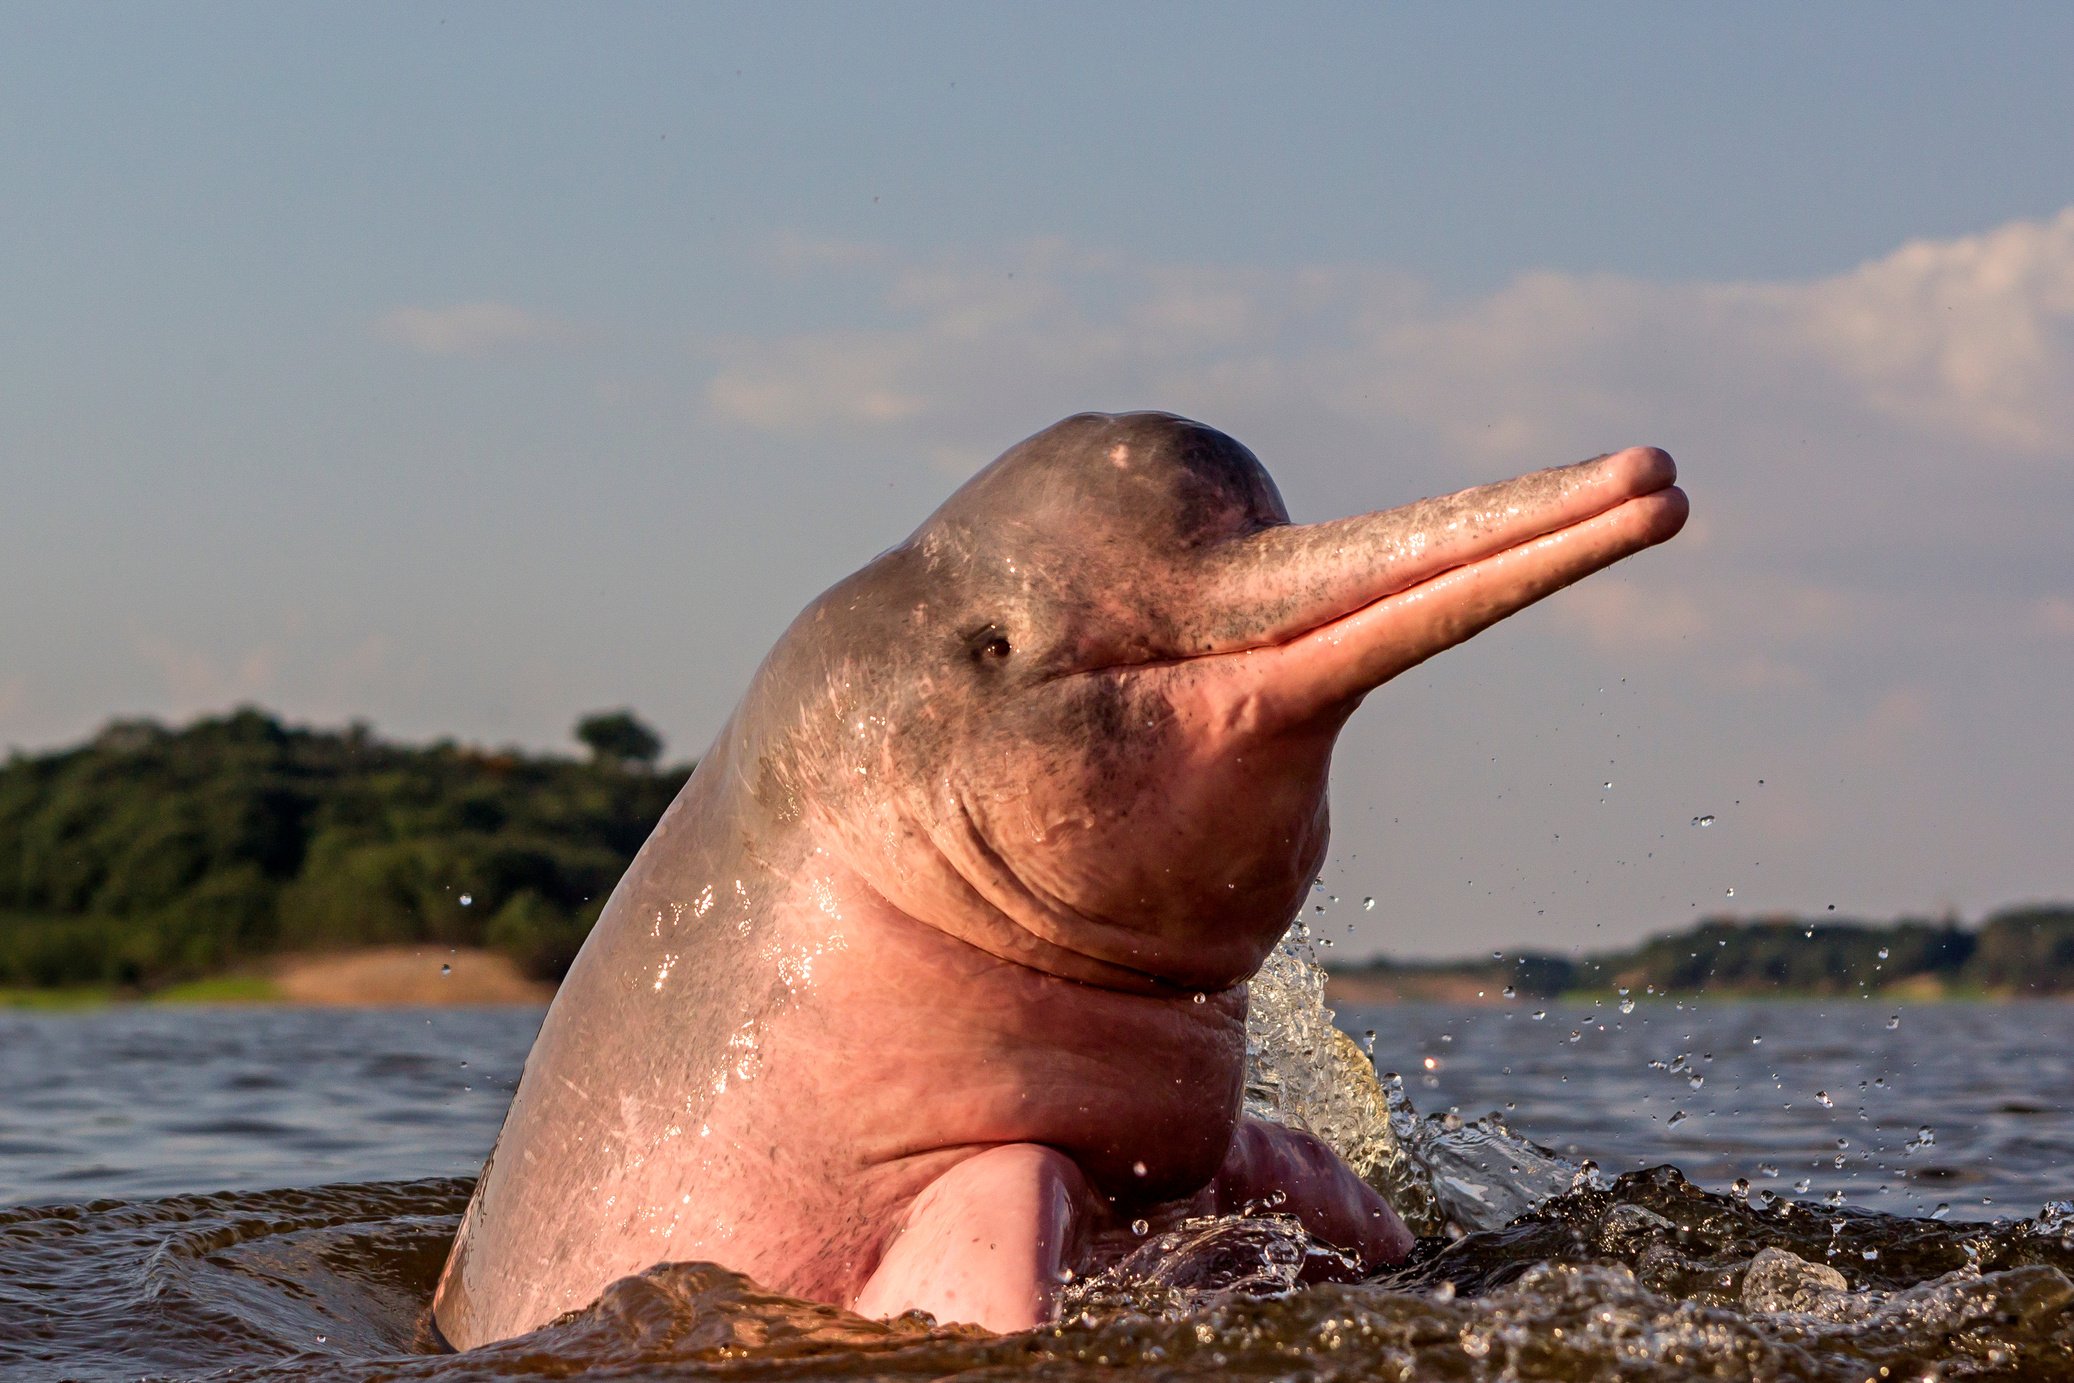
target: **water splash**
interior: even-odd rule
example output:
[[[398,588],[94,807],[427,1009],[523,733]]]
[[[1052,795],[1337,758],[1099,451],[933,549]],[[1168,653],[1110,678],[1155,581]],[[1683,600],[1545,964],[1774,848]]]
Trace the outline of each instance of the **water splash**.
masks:
[[[1548,1198],[1573,1188],[1581,1165],[1515,1134],[1496,1113],[1468,1121],[1446,1115],[1419,1116],[1398,1077],[1379,1078],[1371,1059],[1334,1024],[1334,1013],[1324,1002],[1325,979],[1304,924],[1297,923],[1252,982],[1247,1032],[1248,1060],[1244,1110],[1248,1115],[1312,1133],[1328,1144],[1395,1208],[1416,1235],[1456,1234],[1504,1225]]]

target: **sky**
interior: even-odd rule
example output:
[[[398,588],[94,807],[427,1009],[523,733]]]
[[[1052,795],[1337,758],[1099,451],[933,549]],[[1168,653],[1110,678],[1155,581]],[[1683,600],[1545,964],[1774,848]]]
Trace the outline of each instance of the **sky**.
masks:
[[[903,537],[968,474],[1021,437],[1080,409],[1164,408],[1212,422],[1261,456],[1301,522],[1369,510],[1637,443],[1670,449],[1694,504],[1687,531],[1385,686],[1350,724],[1334,764],[1334,849],[1311,921],[1349,957],[1613,946],[1713,915],[1947,916],[2074,894],[2074,85],[2074,12],[2058,7],[879,5],[24,6],[0,4],[0,748],[52,749],[123,716],[180,720],[250,702],[317,726],[365,717],[387,736],[565,749],[579,714],[630,705],[687,758],[714,735],[767,646],[813,595]]]

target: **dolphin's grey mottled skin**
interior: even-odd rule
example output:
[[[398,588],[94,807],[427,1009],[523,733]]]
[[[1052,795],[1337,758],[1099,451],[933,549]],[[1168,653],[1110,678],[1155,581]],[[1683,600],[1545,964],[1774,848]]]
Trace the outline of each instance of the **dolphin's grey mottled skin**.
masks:
[[[1315,1143],[1239,1121],[1247,981],[1296,912],[1326,848],[1326,774],[1336,732],[1369,689],[1540,596],[1675,532],[1686,512],[1668,456],[1641,449],[1364,517],[1296,528],[1259,461],[1225,434],[1166,414],[1077,415],[1019,444],[960,489],[908,539],[817,599],[792,625],[615,892],[550,1010],[439,1287],[436,1321],[462,1347],[515,1334],[592,1300],[608,1281],[665,1260],[712,1259],[790,1294],[886,1313],[917,1305],[1004,1327],[1043,1317],[1055,1272],[1121,1219],[1278,1189],[1316,1231],[1378,1260],[1409,1243],[1388,1210]]]

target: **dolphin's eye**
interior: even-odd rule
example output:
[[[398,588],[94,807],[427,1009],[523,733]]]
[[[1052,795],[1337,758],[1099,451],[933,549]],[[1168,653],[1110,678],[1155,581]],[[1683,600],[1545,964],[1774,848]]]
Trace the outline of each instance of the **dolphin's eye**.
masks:
[[[1006,634],[997,625],[988,624],[969,633],[965,640],[967,652],[973,661],[978,662],[1006,660],[1012,653],[1013,648]]]

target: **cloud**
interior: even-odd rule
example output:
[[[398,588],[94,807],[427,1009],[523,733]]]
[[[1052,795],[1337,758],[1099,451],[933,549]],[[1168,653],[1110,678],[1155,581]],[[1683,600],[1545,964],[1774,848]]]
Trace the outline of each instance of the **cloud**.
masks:
[[[935,443],[963,443],[973,421],[1044,412],[1040,400],[1146,398],[1324,411],[1360,425],[1411,423],[1474,457],[1568,455],[1582,438],[1624,437],[1637,421],[1669,416],[1777,439],[1803,426],[1873,425],[1952,443],[2037,456],[2074,451],[2074,207],[2045,222],[2019,222],[1956,240],[1915,242],[1844,274],[1802,281],[1667,284],[1608,275],[1532,272],[1483,297],[1449,305],[1406,276],[1375,265],[1326,265],[1280,270],[1140,263],[1050,240],[904,267],[854,246],[793,250],[789,263],[863,276],[876,285],[882,320],[846,329],[715,344],[724,361],[706,396],[717,418],[761,430],[814,433],[865,427],[910,430]]]
[[[1580,632],[1597,647],[1617,653],[1676,645],[1703,634],[1708,621],[1693,597],[1675,590],[1648,590],[1616,576],[1603,576],[1565,592],[1554,604],[1558,619]]]
[[[2037,599],[2036,572],[2064,554],[2064,515],[2073,488],[2074,416],[2074,207],[2058,215],[1946,240],[1912,242],[1840,274],[1799,280],[1663,283],[1607,274],[1527,273],[1489,293],[1453,300],[1385,265],[1325,264],[1283,269],[1147,262],[1050,239],[914,262],[855,250],[794,256],[838,277],[853,316],[840,327],[706,343],[716,362],[703,402],[715,424],[901,452],[952,476],[966,475],[1016,435],[1080,408],[1165,407],[1220,423],[1255,441],[1278,472],[1302,451],[1305,487],[1379,503],[1411,498],[1410,487],[1374,478],[1375,457],[1405,457],[1419,487],[1449,488],[1644,440],[1678,452],[1698,512],[1687,535],[1643,577],[1600,576],[1554,602],[1553,625],[1606,652],[1696,657],[1719,684],[1753,691],[1856,684],[1871,657],[1937,658],[2074,629],[2074,606]]]
[[[1510,457],[1545,448],[1563,436],[1611,434],[1638,417],[1679,415],[1790,438],[1798,427],[1854,417],[1929,440],[2035,455],[2074,450],[2074,222],[2074,207],[2047,222],[2020,222],[1954,241],[1918,241],[1841,276],[1792,282],[1662,284],[1611,276],[1533,273],[1460,308],[1384,321],[1340,351],[1338,402],[1350,412],[1389,413],[1419,422],[1465,450]]]
[[[1886,692],[1844,736],[1852,750],[1875,762],[1887,762],[1915,754],[1930,731],[1933,719],[1929,699],[1922,689],[1914,687],[1897,687]]]
[[[2074,601],[2059,595],[2038,600],[2032,608],[2037,629],[2050,636],[2058,638],[2074,639]]]
[[[807,235],[791,230],[782,230],[774,236],[765,253],[769,263],[783,271],[800,274],[829,269],[849,269],[882,265],[890,262],[891,256],[886,247],[863,242]]]
[[[1737,685],[1753,691],[1799,691],[1811,687],[1813,680],[1807,671],[1796,664],[1760,652],[1750,654],[1736,661],[1729,673]]]
[[[263,644],[223,660],[196,649],[182,647],[158,635],[141,635],[135,638],[136,653],[160,674],[170,706],[182,714],[259,700],[274,691],[280,659],[278,648]]]
[[[422,681],[422,660],[400,657],[392,638],[378,631],[349,640],[327,630],[302,628],[302,619],[292,615],[267,638],[234,651],[220,652],[194,646],[160,632],[132,632],[131,646],[138,659],[155,674],[159,684],[157,696],[145,698],[155,712],[175,719],[219,711],[242,704],[260,704],[326,719],[342,719],[360,713],[402,684]]]
[[[484,301],[439,307],[404,305],[385,313],[375,324],[378,336],[424,355],[455,357],[476,357],[498,350],[556,339],[567,334],[564,325],[505,302]]]
[[[1747,290],[1750,299],[1772,305],[1832,370],[1859,383],[1868,405],[1909,423],[1941,428],[1982,443],[2036,452],[2063,450],[2074,435],[2074,207],[2047,222],[2015,222],[1985,233],[1947,241],[1917,241],[1848,275],[1806,286]]]
[[[713,411],[729,421],[767,432],[824,432],[857,425],[876,426],[913,420],[929,408],[926,398],[900,382],[918,366],[913,349],[890,342],[871,343],[855,333],[832,333],[793,339],[762,350],[756,366],[721,370],[708,384],[707,399]]]

